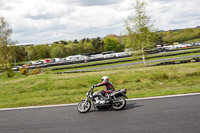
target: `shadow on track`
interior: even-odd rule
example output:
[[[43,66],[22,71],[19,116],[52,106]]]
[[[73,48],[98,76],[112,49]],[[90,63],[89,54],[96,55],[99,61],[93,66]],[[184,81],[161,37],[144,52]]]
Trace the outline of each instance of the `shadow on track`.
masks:
[[[144,106],[142,105],[138,105],[135,103],[127,103],[125,108],[121,110],[118,111],[124,111],[133,109],[139,107]],[[100,110],[96,109],[97,110],[94,109],[89,111],[88,113],[99,112],[113,111],[115,111],[111,108],[104,108]]]
[[[121,111],[125,110],[129,110],[139,107],[144,106],[142,105],[138,105],[135,103],[128,103],[124,109]]]

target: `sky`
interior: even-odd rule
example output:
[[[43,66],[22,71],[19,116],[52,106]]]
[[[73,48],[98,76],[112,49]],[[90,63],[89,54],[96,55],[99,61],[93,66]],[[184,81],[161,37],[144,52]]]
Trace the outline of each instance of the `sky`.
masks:
[[[70,40],[87,38],[104,37],[109,34],[113,34],[120,35],[126,34],[125,23],[129,15],[134,16],[135,14],[133,6],[136,0],[0,0],[0,17],[4,17],[9,24],[13,32],[11,38],[14,41],[18,41],[18,43],[30,43],[39,44],[52,43],[55,41],[64,40],[68,41]],[[195,28],[196,26],[200,26],[200,1],[198,0],[143,0],[147,3],[146,10],[147,15],[151,17],[151,20],[155,28],[159,30],[167,30],[189,28]]]

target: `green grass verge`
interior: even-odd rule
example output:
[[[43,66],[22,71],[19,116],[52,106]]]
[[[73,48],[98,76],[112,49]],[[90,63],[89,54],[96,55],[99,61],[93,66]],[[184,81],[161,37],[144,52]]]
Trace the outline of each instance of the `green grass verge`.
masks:
[[[196,39],[190,40],[183,42],[186,43],[191,43],[200,42],[200,38]]]
[[[124,67],[108,69],[100,70],[92,72],[85,73],[65,74],[47,74],[31,75],[27,77],[16,74],[14,78],[7,78],[0,74],[0,108],[20,107],[25,106],[47,105],[56,104],[74,103],[78,102],[86,97],[85,94],[90,88],[91,85],[99,83],[102,76],[107,74],[114,85],[116,89],[128,88],[128,97],[131,98],[142,97],[155,96],[187,93],[200,92],[199,80],[200,78],[200,63],[188,63],[190,64],[172,65],[168,66],[146,67],[142,65],[136,65]],[[101,90],[105,87],[98,87],[100,88],[95,88],[95,90]]]

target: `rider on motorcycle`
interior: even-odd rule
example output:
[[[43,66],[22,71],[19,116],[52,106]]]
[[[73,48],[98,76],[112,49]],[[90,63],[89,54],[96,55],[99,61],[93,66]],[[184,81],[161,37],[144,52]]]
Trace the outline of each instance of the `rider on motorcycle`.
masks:
[[[103,76],[102,78],[102,82],[98,84],[92,86],[95,87],[104,86],[105,84],[106,88],[106,89],[102,91],[101,92],[102,96],[106,97],[107,94],[107,97],[108,95],[107,100],[110,100],[109,94],[113,92],[114,90],[115,92],[115,89],[111,82],[109,81],[108,76]]]

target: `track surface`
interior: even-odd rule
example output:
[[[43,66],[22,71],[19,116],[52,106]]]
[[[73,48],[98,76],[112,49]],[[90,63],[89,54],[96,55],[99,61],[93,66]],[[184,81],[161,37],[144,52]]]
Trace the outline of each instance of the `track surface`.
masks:
[[[0,111],[0,133],[200,133],[200,95],[195,95],[193,96],[176,97],[170,98],[154,99],[146,100],[128,101],[125,109],[121,111],[114,111],[110,110],[104,111],[96,111],[93,109],[89,112],[85,114],[81,114],[77,112],[75,105],[71,106],[48,108],[28,109],[16,110],[4,111]]]

